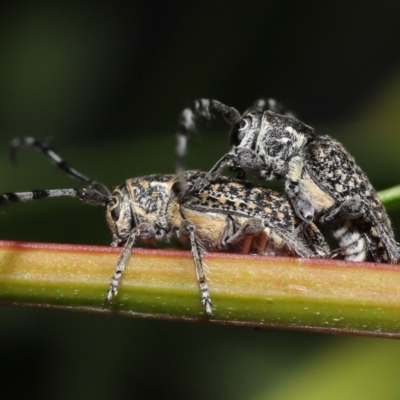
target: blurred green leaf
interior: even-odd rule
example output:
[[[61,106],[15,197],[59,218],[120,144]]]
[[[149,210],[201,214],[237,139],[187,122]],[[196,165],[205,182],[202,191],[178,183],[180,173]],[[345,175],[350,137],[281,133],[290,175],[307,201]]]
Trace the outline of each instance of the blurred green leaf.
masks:
[[[380,199],[384,205],[387,211],[395,210],[400,208],[400,185],[378,192],[378,195]]]
[[[399,398],[400,388],[400,382],[398,375],[400,352],[400,343],[388,340],[378,340],[363,338],[352,338],[344,342],[330,346],[324,350],[313,354],[296,368],[290,368],[284,378],[271,387],[265,388],[263,392],[252,399],[257,400],[265,399],[272,400],[285,400],[289,399],[304,400],[357,400],[374,400],[378,399],[395,400]]]

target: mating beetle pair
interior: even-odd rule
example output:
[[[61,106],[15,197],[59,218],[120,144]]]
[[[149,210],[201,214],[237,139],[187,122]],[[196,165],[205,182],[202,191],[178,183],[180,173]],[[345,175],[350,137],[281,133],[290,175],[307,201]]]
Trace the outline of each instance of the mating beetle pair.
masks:
[[[397,262],[399,251],[386,213],[369,181],[342,145],[328,137],[315,137],[311,128],[294,118],[275,102],[268,102],[269,110],[264,110],[267,103],[261,100],[241,116],[238,111],[214,100],[199,100],[182,113],[178,135],[178,175],[152,175],[128,180],[111,193],[105,186],[83,175],[71,167],[45,143],[29,138],[13,141],[13,148],[30,147],[40,151],[65,172],[86,185],[86,189],[57,189],[5,194],[0,197],[0,202],[22,202],[41,198],[67,196],[76,197],[89,204],[106,206],[108,223],[114,238],[112,246],[123,246],[107,296],[109,303],[116,294],[122,274],[129,259],[132,247],[137,241],[148,242],[167,240],[173,235],[182,241],[190,241],[203,306],[208,314],[212,314],[212,304],[205,277],[202,255],[205,251],[227,251],[245,253],[292,255],[305,258],[318,256],[327,257],[330,253],[328,245],[313,221],[319,221],[330,225],[345,259],[360,261]],[[221,113],[231,125],[231,149],[207,174],[196,171],[183,172],[181,167],[188,134],[194,127],[195,117],[210,118],[214,111]],[[267,188],[244,181],[220,177],[221,169],[229,164],[238,171],[249,173],[266,180],[284,178],[287,198]]]

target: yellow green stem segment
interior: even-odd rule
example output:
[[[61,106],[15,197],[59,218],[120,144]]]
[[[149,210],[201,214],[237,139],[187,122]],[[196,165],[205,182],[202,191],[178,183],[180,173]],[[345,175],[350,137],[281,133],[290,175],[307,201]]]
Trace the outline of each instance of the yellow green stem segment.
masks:
[[[45,244],[14,242],[0,242],[0,303],[7,304],[68,308],[78,311],[87,311],[188,320],[208,321],[231,324],[272,327],[375,336],[400,337],[400,269],[394,265],[350,262],[330,260],[251,256],[216,253],[205,255],[204,260],[209,270],[207,277],[214,306],[212,318],[206,315],[200,304],[200,295],[196,279],[193,260],[189,251],[134,249],[119,292],[112,305],[107,304],[105,300],[110,280],[120,249],[108,247]]]

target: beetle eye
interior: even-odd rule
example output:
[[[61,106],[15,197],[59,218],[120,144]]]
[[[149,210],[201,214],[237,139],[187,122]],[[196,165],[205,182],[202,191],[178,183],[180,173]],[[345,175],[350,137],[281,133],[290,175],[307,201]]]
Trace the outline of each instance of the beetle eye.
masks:
[[[243,119],[239,122],[238,127],[237,138],[239,142],[241,142],[247,134],[249,125],[249,121],[245,119]]]
[[[118,221],[118,220],[120,216],[120,207],[118,204],[116,207],[112,209],[110,213],[112,218],[114,221]]]
[[[245,129],[248,125],[248,121],[244,119],[242,119],[239,123],[239,129],[241,130]]]
[[[231,130],[230,137],[230,143],[231,147],[234,146],[238,146],[247,134],[249,125],[250,125],[248,120],[243,118],[239,121],[239,122],[233,125]]]
[[[111,219],[112,217],[113,221],[118,221],[118,218],[119,220],[121,210],[120,197],[119,195],[115,195],[111,197],[111,201],[108,203],[108,207],[110,211]]]

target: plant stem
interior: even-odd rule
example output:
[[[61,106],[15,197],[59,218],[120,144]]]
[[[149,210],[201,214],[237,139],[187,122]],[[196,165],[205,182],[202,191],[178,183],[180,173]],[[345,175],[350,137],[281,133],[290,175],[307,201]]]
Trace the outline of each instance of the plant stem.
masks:
[[[87,311],[189,320],[198,320],[234,324],[308,330],[332,333],[360,334],[373,336],[400,337],[400,269],[393,265],[369,263],[358,263],[332,260],[304,259],[214,253],[206,255],[205,262],[209,268],[208,279],[215,312],[212,317],[206,316],[200,304],[200,296],[191,254],[187,251],[134,249],[119,292],[113,305],[108,305],[104,300],[120,249],[108,247],[43,244],[15,242],[0,242],[0,302],[10,304],[68,308],[80,311]]]
[[[378,192],[378,195],[380,199],[384,205],[387,211],[392,211],[390,210],[398,209],[400,206],[400,185]]]

